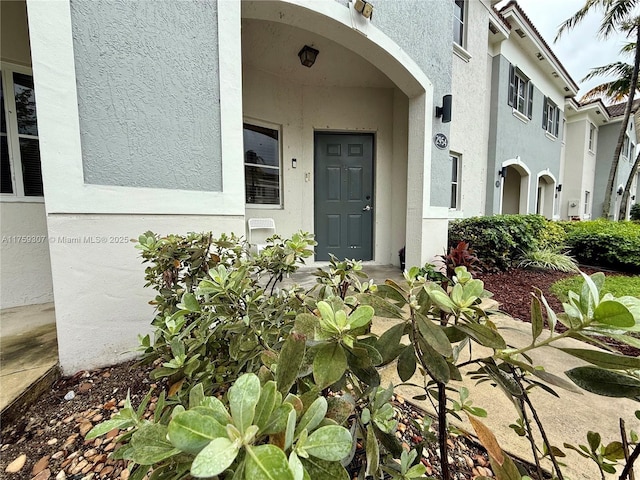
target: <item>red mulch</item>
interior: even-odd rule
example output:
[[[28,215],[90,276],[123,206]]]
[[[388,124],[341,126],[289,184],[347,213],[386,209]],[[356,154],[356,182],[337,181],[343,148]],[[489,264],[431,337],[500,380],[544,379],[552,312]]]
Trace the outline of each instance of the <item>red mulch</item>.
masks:
[[[493,298],[501,304],[500,309],[516,319],[526,322],[530,322],[531,295],[535,288],[540,289],[551,307],[557,314],[563,311],[562,303],[551,293],[550,288],[556,281],[576,275],[573,273],[568,273],[552,271],[528,270],[516,268],[505,272],[479,274],[477,277],[485,282],[485,289],[493,293]],[[618,342],[608,339],[607,343],[625,355],[640,356],[640,350]],[[591,274],[599,271],[589,268],[581,268],[584,273]],[[562,325],[557,325],[556,330],[560,332],[566,330]],[[605,272],[605,275],[621,275],[617,272]]]

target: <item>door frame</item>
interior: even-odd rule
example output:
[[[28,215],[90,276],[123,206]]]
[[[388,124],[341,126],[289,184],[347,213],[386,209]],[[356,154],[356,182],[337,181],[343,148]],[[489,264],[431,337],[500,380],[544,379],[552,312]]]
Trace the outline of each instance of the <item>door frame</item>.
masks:
[[[366,130],[346,130],[324,129],[313,129],[312,149],[313,167],[313,193],[312,197],[313,201],[312,207],[313,215],[314,235],[317,235],[316,228],[316,182],[315,174],[317,165],[316,148],[316,139],[318,135],[341,135],[370,136],[372,141],[372,160],[371,164],[372,190],[373,209],[372,214],[371,239],[371,260],[363,260],[363,262],[374,262],[376,257],[376,248],[377,224],[376,220],[377,210],[376,206],[378,197],[377,184],[377,132]],[[325,262],[323,259],[319,262]]]

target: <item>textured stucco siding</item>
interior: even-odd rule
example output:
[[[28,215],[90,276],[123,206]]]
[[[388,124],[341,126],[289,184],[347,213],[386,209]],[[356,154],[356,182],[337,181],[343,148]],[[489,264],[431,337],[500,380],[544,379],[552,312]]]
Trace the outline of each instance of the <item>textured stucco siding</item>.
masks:
[[[374,14],[372,23],[396,43],[416,62],[432,83],[434,88],[434,105],[440,105],[443,95],[451,93],[452,61],[452,37],[450,33],[453,27],[453,2],[438,0],[415,0],[411,1],[379,0],[374,3]],[[443,133],[449,137],[449,124],[443,124],[440,119],[434,119],[432,131],[425,136],[430,140],[431,154],[431,205],[448,207],[450,192],[450,166],[447,150],[439,150],[433,144],[432,139],[436,133]],[[434,32],[447,32],[447,34],[434,34]]]
[[[71,0],[71,12],[85,183],[90,184],[209,191],[222,191],[222,163],[221,159],[217,17],[217,0],[183,1]]]
[[[503,55],[497,55],[493,60],[491,111],[487,183],[487,214],[498,213],[500,190],[493,185],[498,178],[497,172],[504,161],[519,157],[531,172],[529,207],[530,211],[535,211],[537,189],[535,184],[536,174],[547,169],[557,180],[559,177],[563,122],[564,114],[560,111],[559,129],[558,138],[550,139],[542,127],[543,93],[534,85],[532,119],[527,122],[522,121],[513,114],[513,108],[507,103],[509,83],[509,62]]]

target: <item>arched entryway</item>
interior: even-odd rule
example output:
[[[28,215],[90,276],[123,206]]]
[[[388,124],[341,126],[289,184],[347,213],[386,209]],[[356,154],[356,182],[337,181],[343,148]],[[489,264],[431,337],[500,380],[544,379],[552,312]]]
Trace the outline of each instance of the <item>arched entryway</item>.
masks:
[[[503,162],[501,172],[502,179],[501,186],[500,214],[525,214],[529,212],[530,169],[518,158]]]
[[[555,189],[556,181],[553,175],[548,171],[542,171],[537,176],[536,207],[535,213],[544,216],[549,219],[552,219],[554,214]]]

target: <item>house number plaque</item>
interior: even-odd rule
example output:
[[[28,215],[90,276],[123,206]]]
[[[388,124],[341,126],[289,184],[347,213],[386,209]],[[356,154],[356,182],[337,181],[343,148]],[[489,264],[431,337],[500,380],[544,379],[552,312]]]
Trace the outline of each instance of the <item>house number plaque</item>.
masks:
[[[442,149],[446,149],[448,146],[448,139],[446,135],[442,133],[437,133],[434,137],[434,143],[437,148]]]

